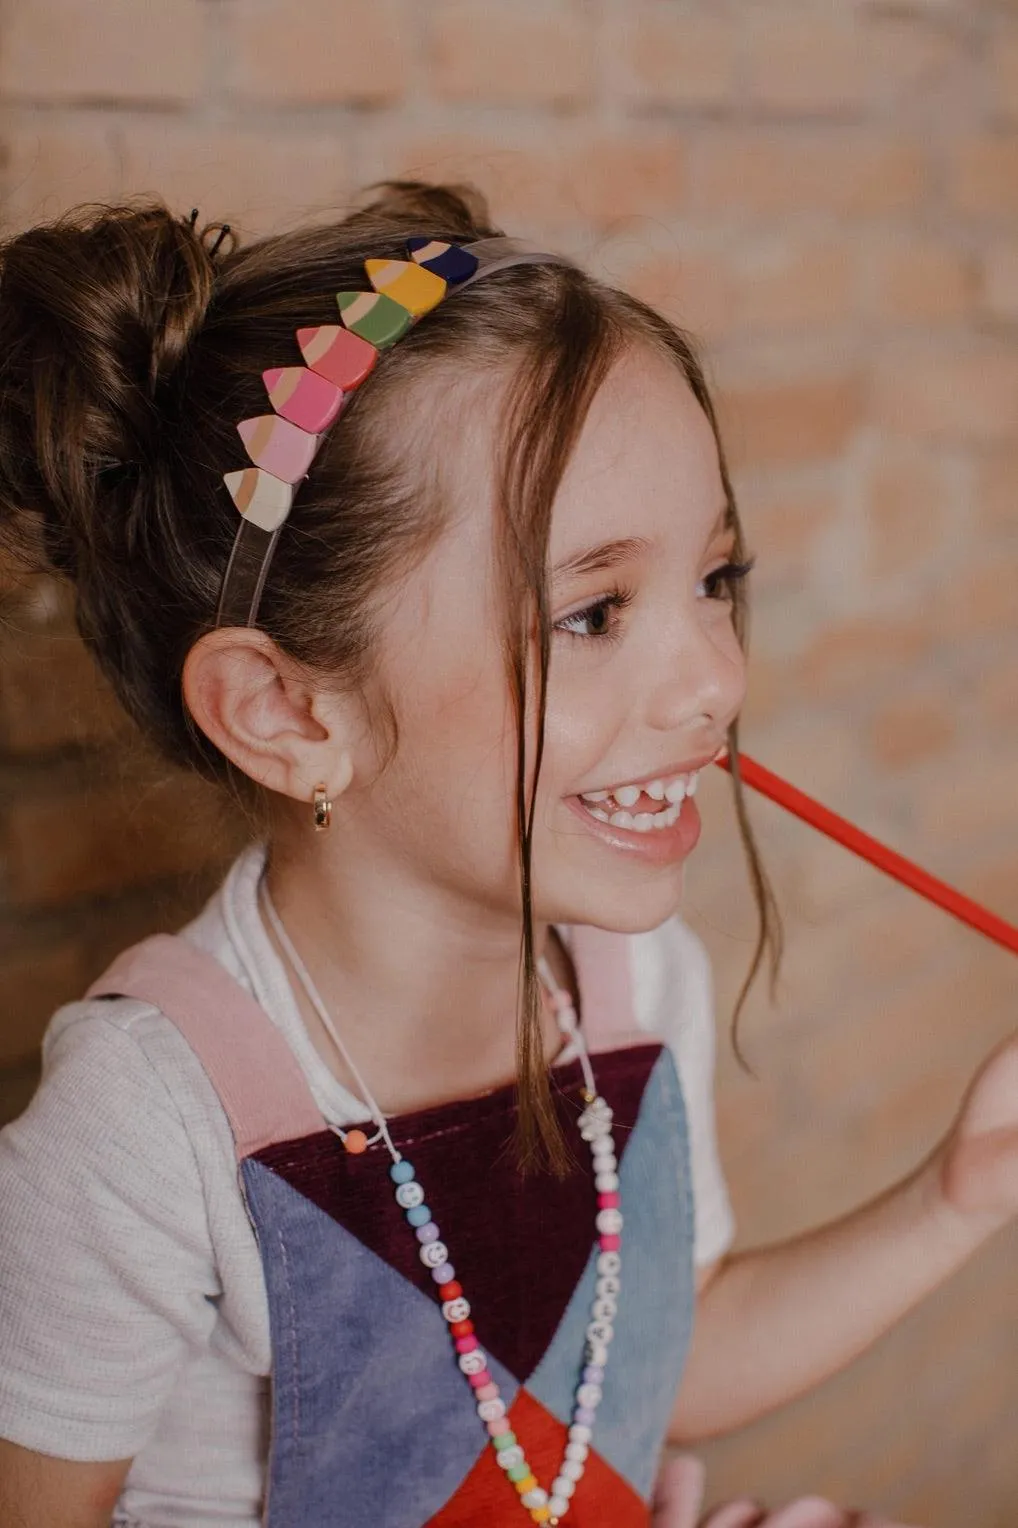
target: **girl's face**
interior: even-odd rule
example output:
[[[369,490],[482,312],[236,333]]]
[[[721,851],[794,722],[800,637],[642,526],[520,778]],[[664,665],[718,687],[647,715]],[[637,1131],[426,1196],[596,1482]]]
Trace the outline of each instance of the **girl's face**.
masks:
[[[625,932],[654,928],[680,905],[684,865],[700,831],[694,800],[681,798],[679,779],[714,756],[744,699],[745,668],[723,572],[733,553],[733,533],[724,529],[725,498],[712,428],[677,368],[649,351],[633,349],[616,365],[596,397],[555,503],[549,550],[553,631],[544,753],[538,787],[533,844],[533,902],[536,921],[591,923]],[[502,916],[517,930],[520,910],[515,804],[516,732],[501,647],[499,577],[494,555],[492,447],[480,401],[455,441],[456,461],[446,472],[455,500],[451,526],[383,612],[380,679],[395,708],[400,736],[394,759],[373,778],[356,783],[356,825],[430,897]],[[530,761],[534,757],[535,717],[528,717]]]

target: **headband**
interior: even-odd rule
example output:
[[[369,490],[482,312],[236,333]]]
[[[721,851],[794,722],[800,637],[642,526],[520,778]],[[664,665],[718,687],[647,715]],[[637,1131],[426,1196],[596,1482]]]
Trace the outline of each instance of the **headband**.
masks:
[[[296,339],[304,364],[265,370],[263,378],[273,412],[242,420],[237,426],[252,466],[224,473],[224,482],[241,516],[225,574],[215,626],[255,626],[262,592],[280,531],[290,512],[297,489],[347,398],[372,373],[380,352],[394,345],[449,294],[514,265],[541,263],[571,264],[564,256],[541,251],[516,238],[494,237],[461,246],[420,236],[406,240],[409,260],[367,259],[364,265],[373,290],[337,293],[340,324],[298,329]]]

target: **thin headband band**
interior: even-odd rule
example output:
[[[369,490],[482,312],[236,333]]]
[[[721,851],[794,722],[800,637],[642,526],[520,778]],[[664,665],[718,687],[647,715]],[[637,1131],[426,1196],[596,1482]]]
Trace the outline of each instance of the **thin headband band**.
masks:
[[[407,241],[408,261],[374,259],[364,262],[373,291],[337,293],[340,325],[300,329],[295,336],[305,365],[268,369],[262,374],[273,413],[241,421],[237,428],[253,465],[226,473],[223,478],[241,517],[222,584],[215,626],[254,626],[275,547],[298,488],[348,395],[362,384],[373,369],[380,351],[394,345],[414,324],[448,295],[502,270],[522,264],[573,264],[565,256],[543,251],[519,239],[501,236],[459,245],[417,236]]]

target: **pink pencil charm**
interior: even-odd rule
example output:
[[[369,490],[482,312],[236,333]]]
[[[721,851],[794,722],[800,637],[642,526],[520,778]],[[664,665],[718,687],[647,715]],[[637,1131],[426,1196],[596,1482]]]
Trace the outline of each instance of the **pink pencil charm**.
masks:
[[[275,531],[287,518],[293,501],[294,488],[266,471],[253,467],[224,474],[224,481],[242,517],[270,533]]]
[[[373,370],[378,358],[378,349],[362,337],[339,325],[316,326],[297,330],[297,341],[307,366],[314,372],[332,382],[344,392],[355,390]]]
[[[278,415],[311,434],[321,434],[336,418],[341,408],[344,394],[340,387],[306,367],[271,368],[262,373],[270,402]]]
[[[305,476],[318,448],[318,438],[275,414],[268,414],[241,421],[237,427],[253,463],[286,483],[293,484]]]

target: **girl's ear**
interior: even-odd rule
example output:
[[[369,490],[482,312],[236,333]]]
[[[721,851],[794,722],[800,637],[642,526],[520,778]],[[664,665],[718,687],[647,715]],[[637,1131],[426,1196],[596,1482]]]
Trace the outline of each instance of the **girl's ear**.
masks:
[[[256,628],[231,627],[214,630],[201,637],[188,654],[181,677],[184,702],[197,725],[226,757],[264,788],[303,802],[311,802],[316,785],[322,782],[333,799],[345,790],[353,778],[357,729],[354,698],[319,690],[299,667],[283,653],[267,634]]]

